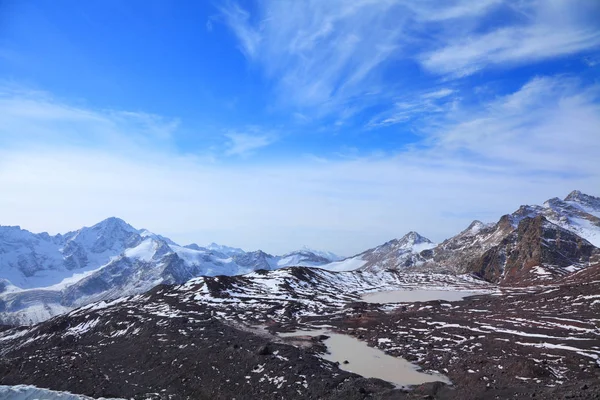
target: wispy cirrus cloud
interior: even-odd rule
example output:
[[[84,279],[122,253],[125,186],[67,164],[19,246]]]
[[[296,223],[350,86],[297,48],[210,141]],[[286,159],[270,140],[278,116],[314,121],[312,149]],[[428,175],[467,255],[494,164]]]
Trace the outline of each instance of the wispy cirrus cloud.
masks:
[[[333,108],[345,105],[353,99],[369,90],[378,90],[375,72],[398,51],[403,28],[401,15],[389,13],[397,5],[392,1],[378,1],[362,0],[353,2],[339,1],[326,1],[289,2],[269,1],[259,4],[254,17],[235,2],[230,2],[220,9],[227,24],[238,38],[243,53],[253,62],[260,64],[268,77],[274,80],[280,98],[297,107],[322,107]]]
[[[180,125],[178,118],[170,118],[148,113],[105,109],[95,110],[83,105],[72,105],[60,100],[45,92],[22,88],[5,86],[0,88],[0,144],[5,143],[31,145],[39,145],[59,143],[96,146],[100,148],[129,148],[143,146],[163,146],[172,144],[172,137]]]
[[[268,146],[277,140],[276,135],[269,133],[265,134],[256,128],[251,128],[249,133],[232,131],[225,134],[229,141],[227,144],[227,149],[225,154],[231,156],[247,156],[253,153],[259,149]]]
[[[469,75],[489,66],[495,66],[509,64],[519,64],[573,54],[600,46],[600,27],[587,30],[576,30],[566,26],[555,27],[552,23],[545,26],[538,26],[500,29],[483,35],[457,39],[438,49],[421,56],[421,62],[425,67],[433,72],[458,76]]]
[[[487,67],[518,65],[587,51],[600,47],[600,4],[594,0],[580,0],[575,3],[567,0],[489,0],[478,2],[458,0],[441,3],[436,1],[415,2],[399,0],[321,1],[284,2],[269,0],[259,3],[250,11],[231,1],[220,9],[225,21],[239,40],[241,50],[251,62],[260,65],[275,85],[280,101],[294,107],[307,108],[318,114],[337,114],[342,110],[355,112],[383,101],[389,101],[406,92],[414,73],[404,67],[414,64],[444,79],[465,77]]]
[[[460,107],[446,113],[443,118],[437,121],[437,125],[426,129],[434,142],[433,151],[440,151],[440,157],[456,158],[460,155],[484,166],[522,171],[530,176],[538,173],[600,176],[600,165],[597,161],[597,155],[600,150],[600,136],[597,131],[600,126],[600,87],[597,83],[586,85],[574,77],[554,76],[533,78],[516,91],[489,101],[481,105]]]
[[[225,21],[231,28],[240,41],[240,50],[248,57],[252,58],[256,56],[262,37],[258,29],[252,25],[250,18],[250,14],[235,2],[230,1],[224,4],[220,9]]]
[[[388,110],[371,117],[365,126],[370,129],[405,123],[419,117],[426,115],[430,121],[439,114],[447,112],[456,104],[456,90],[448,88],[443,88],[435,90],[418,93],[413,93],[409,96],[404,96],[396,98],[392,107]]]
[[[600,3],[592,0],[569,1],[565,0],[533,0],[519,1],[505,0],[491,2],[495,7],[489,9],[507,12],[500,23],[485,26],[483,21],[474,20],[467,28],[457,30],[455,27],[442,25],[442,30],[432,48],[421,53],[418,58],[424,67],[435,73],[452,75],[457,77],[469,75],[486,67],[519,65],[578,53],[600,47]]]

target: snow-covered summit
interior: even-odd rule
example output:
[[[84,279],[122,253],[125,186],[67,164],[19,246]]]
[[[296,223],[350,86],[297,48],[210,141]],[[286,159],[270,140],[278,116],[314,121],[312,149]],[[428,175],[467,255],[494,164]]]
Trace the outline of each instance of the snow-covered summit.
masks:
[[[597,217],[600,218],[600,197],[597,197],[585,194],[577,190],[574,190],[563,200],[567,203],[580,209],[585,212]]]
[[[391,240],[381,245],[354,256],[322,266],[322,268],[334,271],[347,271],[359,268],[373,272],[389,269],[397,269],[416,265],[423,261],[419,253],[435,246],[435,244],[425,237],[416,232],[412,231],[400,238]]]
[[[479,221],[474,221],[464,230],[455,236],[445,240],[424,254],[425,262],[418,266],[418,270],[443,271],[458,273],[472,272],[480,274],[489,280],[514,284],[531,284],[533,275],[529,276],[524,271],[546,271],[549,278],[569,270],[564,267],[581,268],[598,253],[593,247],[600,247],[600,219],[597,215],[600,211],[600,199],[574,190],[563,200],[557,197],[552,198],[539,205],[523,205],[511,214],[504,215],[495,223],[485,224]],[[536,264],[536,269],[527,268],[532,263]]]
[[[541,208],[536,208],[537,214],[541,214],[551,222],[561,227],[578,235],[587,240],[597,247],[600,247],[600,198],[585,194],[579,191],[575,190],[568,195],[563,201],[558,198],[548,199]]]
[[[277,259],[277,267],[300,266],[320,266],[331,262],[333,260],[318,255],[311,251],[307,250],[300,250],[285,254]]]
[[[246,253],[245,251],[240,248],[232,247],[224,245],[221,245],[214,242],[205,247],[205,248],[209,250],[218,252],[226,255],[231,256],[238,254],[242,254]]]
[[[302,247],[300,251],[304,251],[309,252],[320,257],[322,257],[331,261],[336,261],[346,258],[329,251],[317,250],[309,247],[305,245],[305,246]]]

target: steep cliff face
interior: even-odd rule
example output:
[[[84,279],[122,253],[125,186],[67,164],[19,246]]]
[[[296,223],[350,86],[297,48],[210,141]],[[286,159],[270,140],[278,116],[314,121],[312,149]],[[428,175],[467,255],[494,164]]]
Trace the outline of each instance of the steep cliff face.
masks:
[[[519,223],[517,229],[508,235],[497,245],[489,249],[480,257],[469,262],[467,270],[476,274],[489,281],[507,285],[522,285],[538,283],[542,281],[556,278],[585,267],[600,260],[600,250],[584,239],[550,222],[542,214],[533,218],[525,217]]]
[[[510,216],[506,215],[501,218],[496,224],[485,224],[479,221],[475,221],[466,229],[457,235],[444,241],[433,249],[419,253],[426,261],[417,268],[421,270],[440,271],[446,271],[454,273],[462,273],[469,272],[467,266],[478,260],[488,251],[501,243],[502,240],[511,233],[514,229],[511,223]]]

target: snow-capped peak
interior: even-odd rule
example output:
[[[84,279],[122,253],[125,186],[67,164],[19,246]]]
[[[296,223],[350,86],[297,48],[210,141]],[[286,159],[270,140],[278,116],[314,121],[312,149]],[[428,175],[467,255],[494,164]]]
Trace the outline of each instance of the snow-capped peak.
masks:
[[[168,244],[169,245],[179,246],[179,245],[170,239],[164,236],[156,234],[147,230],[148,229],[143,229],[138,231],[141,237],[144,238],[153,238],[153,239],[162,241]]]
[[[587,198],[592,197],[594,196],[590,196],[585,194],[578,190],[574,190],[568,194],[565,198],[564,200],[567,201],[578,201],[578,202]]]
[[[410,232],[403,236],[399,241],[404,242],[411,245],[412,246],[419,244],[426,243],[432,243],[429,239],[425,237],[414,231],[410,231]]]
[[[574,190],[566,197],[564,201],[570,204],[576,206],[584,211],[589,213],[597,217],[600,217],[600,198],[593,196],[585,194],[577,190]]]
[[[205,247],[212,251],[218,252],[226,255],[230,256],[238,254],[242,254],[246,253],[245,251],[240,248],[237,248],[224,245],[220,245],[216,243],[212,243]]]
[[[317,256],[325,258],[331,261],[337,261],[342,259],[345,257],[340,257],[340,256],[332,252],[319,250],[312,249],[305,245],[301,249],[301,251],[303,251],[311,253]]]
[[[475,235],[481,231],[481,230],[487,226],[487,225],[482,222],[478,220],[474,220],[462,233],[463,234],[471,235]]]
[[[198,251],[205,251],[209,249],[202,247],[195,243],[193,243],[183,246],[185,248]]]
[[[95,230],[101,230],[105,232],[122,231],[133,233],[138,233],[138,230],[133,227],[129,224],[123,220],[117,217],[110,217],[96,224],[89,228]]]

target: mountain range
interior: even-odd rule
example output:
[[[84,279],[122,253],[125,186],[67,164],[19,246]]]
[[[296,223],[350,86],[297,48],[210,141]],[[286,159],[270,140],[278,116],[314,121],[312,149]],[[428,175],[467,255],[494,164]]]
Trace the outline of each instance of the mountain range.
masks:
[[[328,264],[322,267],[338,271],[355,270],[379,271],[389,269],[403,269],[422,272],[426,271],[458,274],[472,273],[490,282],[507,285],[526,285],[563,276],[600,261],[600,198],[573,191],[563,200],[554,197],[540,205],[524,205],[514,212],[503,216],[495,223],[472,222],[465,230],[437,245],[415,232],[411,232],[405,236],[341,261]]]
[[[280,256],[274,256],[259,250],[250,252],[213,243],[205,247],[194,244],[182,246],[167,238],[144,229],[138,230],[119,218],[109,218],[91,227],[53,236],[46,233],[35,234],[16,227],[0,226],[0,323],[31,324],[95,301],[142,293],[160,284],[179,284],[200,276],[237,275],[292,266],[317,267],[333,271],[355,270],[374,273],[390,270],[422,273],[471,274],[487,281],[502,285],[531,285],[568,275],[600,260],[600,198],[573,191],[563,200],[554,197],[542,205],[522,206],[511,214],[504,215],[495,223],[473,222],[461,232],[437,245],[414,231],[359,254],[341,260],[332,253],[314,251],[306,248]]]
[[[206,247],[193,244],[182,246],[167,238],[144,229],[138,230],[120,219],[112,217],[90,227],[85,227],[73,232],[52,236],[46,233],[35,234],[15,226],[0,226],[0,322],[21,324],[38,322],[71,309],[91,302],[144,292],[159,284],[171,284],[182,283],[197,276],[232,275],[244,274],[260,269],[269,270],[289,266],[318,266],[332,262],[337,256],[304,249],[277,256],[270,255],[260,250],[250,252],[213,243]]]

